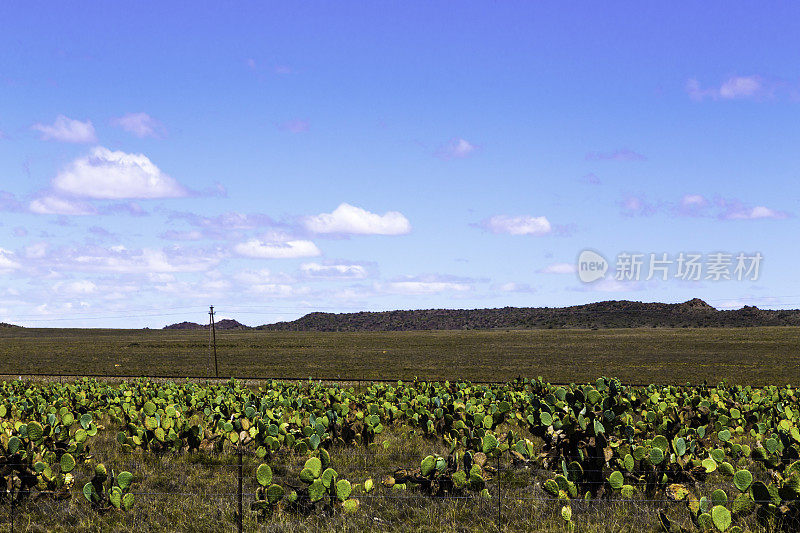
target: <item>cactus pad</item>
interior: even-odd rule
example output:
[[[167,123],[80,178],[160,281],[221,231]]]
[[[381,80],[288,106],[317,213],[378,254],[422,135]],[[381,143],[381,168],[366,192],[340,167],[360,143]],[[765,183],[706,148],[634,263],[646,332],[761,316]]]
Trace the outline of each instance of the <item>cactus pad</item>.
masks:
[[[265,464],[258,465],[256,472],[256,478],[259,484],[263,487],[269,486],[272,481],[272,471],[269,465]]]
[[[734,475],[733,483],[740,492],[745,492],[751,486],[753,479],[752,473],[744,469],[737,471]]]

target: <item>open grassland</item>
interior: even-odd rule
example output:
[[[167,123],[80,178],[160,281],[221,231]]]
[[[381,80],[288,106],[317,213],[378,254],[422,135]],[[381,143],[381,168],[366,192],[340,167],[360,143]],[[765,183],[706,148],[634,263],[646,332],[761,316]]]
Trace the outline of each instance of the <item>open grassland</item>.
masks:
[[[434,331],[378,332],[351,333],[240,331],[216,332],[220,377],[353,380],[366,379],[461,379],[482,382],[541,376],[552,382],[585,382],[601,375],[617,377],[628,383],[716,383],[722,380],[756,385],[800,383],[800,327],[759,327],[749,328],[551,330]],[[208,331],[191,331],[73,329],[0,329],[0,374],[95,375],[205,377],[213,370]]]

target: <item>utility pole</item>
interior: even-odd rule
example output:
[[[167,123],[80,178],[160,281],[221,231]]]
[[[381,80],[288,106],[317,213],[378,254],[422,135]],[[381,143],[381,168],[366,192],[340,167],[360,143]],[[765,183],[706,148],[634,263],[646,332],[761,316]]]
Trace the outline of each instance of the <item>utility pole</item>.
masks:
[[[214,343],[213,344],[213,353],[214,361],[215,377],[219,378],[218,366],[216,348],[215,328],[214,313],[214,308],[212,304],[209,311],[210,323],[210,336],[211,334],[210,344]]]

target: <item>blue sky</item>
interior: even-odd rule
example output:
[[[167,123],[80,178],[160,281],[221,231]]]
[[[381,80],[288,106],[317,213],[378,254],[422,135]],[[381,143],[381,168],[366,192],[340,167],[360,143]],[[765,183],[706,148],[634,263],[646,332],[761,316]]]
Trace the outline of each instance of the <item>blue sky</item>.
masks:
[[[31,326],[159,326],[181,320],[203,321],[210,303],[224,316],[252,325],[295,318],[313,310],[344,311],[443,307],[562,306],[609,299],[680,302],[697,296],[718,307],[800,308],[797,242],[800,75],[796,22],[800,7],[787,3],[735,4],[714,2],[643,6],[639,3],[422,2],[274,3],[85,3],[5,2],[0,7],[0,320]],[[670,271],[667,279],[646,279],[650,253],[676,261],[681,252],[709,256],[719,252],[735,256],[762,254],[757,277],[685,280]],[[605,279],[583,284],[576,273],[577,256],[584,248],[600,252],[610,264]],[[639,279],[617,279],[618,254],[643,254],[644,269]]]

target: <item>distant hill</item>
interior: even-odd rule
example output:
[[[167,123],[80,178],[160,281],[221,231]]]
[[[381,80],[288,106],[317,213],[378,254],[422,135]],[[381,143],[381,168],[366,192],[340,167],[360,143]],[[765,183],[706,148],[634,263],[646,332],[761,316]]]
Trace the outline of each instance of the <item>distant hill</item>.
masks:
[[[177,323],[166,326],[162,329],[169,330],[199,330],[204,329],[203,325],[197,323],[184,321],[184,322]]]
[[[20,329],[23,327],[21,326],[20,326],[3,322],[0,322],[0,329]]]
[[[242,324],[235,320],[229,319],[224,319],[215,323],[215,329],[220,330],[240,330],[251,329],[250,327]],[[164,327],[165,330],[198,330],[209,329],[209,325],[203,325],[196,323],[187,321],[169,325]]]
[[[520,308],[510,307],[490,309],[440,309],[345,313],[338,314],[316,312],[308,314],[294,321],[263,325],[255,329],[277,331],[383,331],[517,328],[614,328],[637,327],[726,327],[800,325],[800,310],[762,310],[752,306],[746,306],[738,310],[719,311],[699,298],[678,304],[650,303],[630,301],[607,301],[561,308]]]

